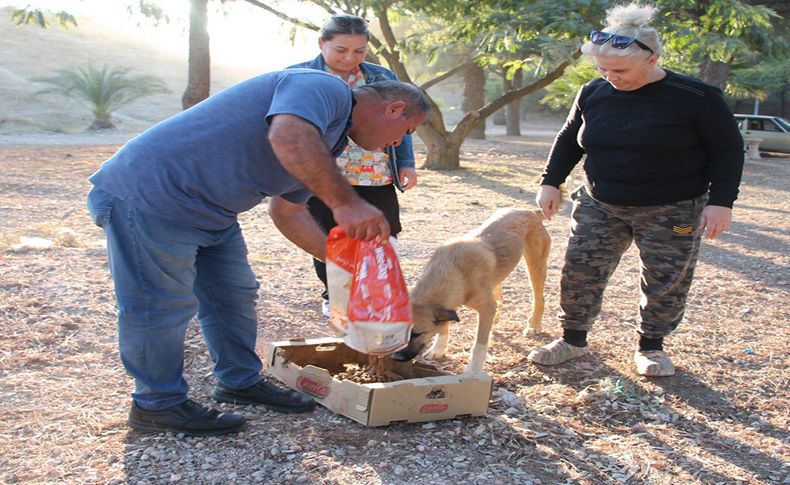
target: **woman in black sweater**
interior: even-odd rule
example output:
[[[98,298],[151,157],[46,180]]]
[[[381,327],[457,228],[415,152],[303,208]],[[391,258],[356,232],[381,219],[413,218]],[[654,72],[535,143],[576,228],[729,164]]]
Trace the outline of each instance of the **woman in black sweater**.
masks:
[[[585,184],[573,192],[573,224],[562,274],[559,318],[563,328],[563,337],[531,352],[527,358],[536,364],[555,365],[587,353],[586,336],[600,310],[604,289],[625,250],[634,242],[639,249],[641,266],[639,341],[634,357],[638,374],[652,376],[674,375],[674,365],[663,349],[663,338],[674,330],[682,319],[702,236],[713,239],[729,228],[743,165],[743,142],[734,119],[719,90],[699,80],[661,68],[657,63],[662,47],[656,31],[647,25],[655,12],[653,7],[633,4],[610,9],[607,29],[593,32],[581,51],[593,58],[601,77],[581,87],[565,124],[556,137],[535,198],[546,220],[558,212],[560,197],[559,186],[584,155]]]

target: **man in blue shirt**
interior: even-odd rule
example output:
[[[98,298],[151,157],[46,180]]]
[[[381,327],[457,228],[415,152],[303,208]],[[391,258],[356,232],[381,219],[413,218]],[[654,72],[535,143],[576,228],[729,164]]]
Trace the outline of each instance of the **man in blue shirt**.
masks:
[[[325,236],[303,204],[315,193],[332,209],[335,219],[351,236],[360,239],[387,238],[391,230],[381,211],[360,199],[338,171],[333,159],[345,146],[347,135],[366,149],[382,149],[399,144],[405,134],[413,132],[429,116],[430,108],[425,96],[417,87],[392,80],[352,90],[331,74],[306,69],[293,69],[260,75],[224,90],[190,109],[159,123],[126,144],[89,179],[94,186],[88,197],[88,206],[95,223],[104,229],[118,308],[119,345],[122,362],[136,383],[128,424],[138,431],[170,431],[200,436],[235,432],[245,424],[242,415],[220,413],[190,400],[183,374],[183,351],[187,323],[196,313],[219,380],[212,394],[216,401],[243,404],[258,404],[283,412],[303,412],[313,409],[315,402],[271,382],[260,375],[262,364],[255,352],[257,282],[247,259],[247,250],[236,216],[269,197],[269,212],[277,228],[291,241],[318,259],[324,260]]]

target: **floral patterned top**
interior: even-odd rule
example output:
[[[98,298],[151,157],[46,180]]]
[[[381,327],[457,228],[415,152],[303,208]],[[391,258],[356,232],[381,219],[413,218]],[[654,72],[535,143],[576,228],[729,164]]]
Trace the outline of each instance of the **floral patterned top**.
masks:
[[[381,150],[368,151],[357,145],[350,138],[344,152],[336,158],[336,162],[341,172],[351,185],[360,186],[382,186],[392,184],[393,182],[389,166],[389,155]],[[345,82],[352,88],[365,85],[365,74],[358,65],[349,75]],[[324,67],[326,71],[337,76],[341,77],[327,66]]]

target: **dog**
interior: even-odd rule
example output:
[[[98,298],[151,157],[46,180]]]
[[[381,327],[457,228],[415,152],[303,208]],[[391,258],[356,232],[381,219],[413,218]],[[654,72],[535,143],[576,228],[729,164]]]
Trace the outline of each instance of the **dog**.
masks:
[[[498,310],[503,300],[501,282],[514,270],[523,255],[526,262],[533,294],[533,308],[524,335],[539,334],[544,310],[544,290],[551,239],[542,222],[543,218],[539,211],[512,209],[500,209],[478,228],[461,237],[452,239],[441,245],[430,258],[421,277],[410,293],[414,324],[408,346],[392,355],[395,360],[408,361],[418,356],[435,335],[436,341],[426,354],[427,359],[443,358],[447,346],[450,321],[460,321],[456,311],[461,306],[470,307],[478,313],[477,337],[471,352],[466,372],[482,372],[487,355],[490,333],[494,324],[498,319]]]

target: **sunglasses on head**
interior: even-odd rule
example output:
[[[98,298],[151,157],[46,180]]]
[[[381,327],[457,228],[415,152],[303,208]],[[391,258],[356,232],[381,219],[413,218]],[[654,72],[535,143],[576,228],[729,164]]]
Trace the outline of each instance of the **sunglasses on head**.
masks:
[[[620,49],[625,49],[634,44],[638,45],[641,49],[649,51],[652,55],[655,52],[649,47],[635,38],[633,37],[608,33],[603,31],[593,30],[590,35],[590,41],[596,45],[603,45],[610,41],[613,48]]]

